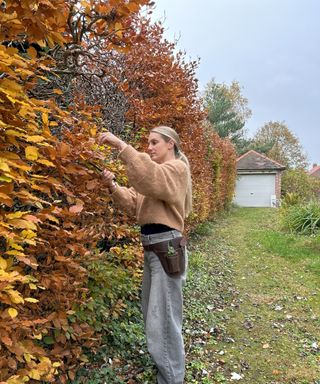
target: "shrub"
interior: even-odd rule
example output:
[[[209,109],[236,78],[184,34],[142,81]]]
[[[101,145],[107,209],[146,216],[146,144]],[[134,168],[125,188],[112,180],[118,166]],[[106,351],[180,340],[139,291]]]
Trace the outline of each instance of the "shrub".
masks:
[[[320,203],[316,201],[312,201],[307,204],[303,205],[294,205],[288,208],[285,212],[283,218],[283,223],[285,228],[293,232],[301,234],[310,235],[314,234],[320,230]]]
[[[320,184],[318,179],[312,177],[303,170],[299,169],[292,169],[284,172],[282,178],[282,196],[286,196],[288,194],[294,194],[302,201],[309,201],[319,196]]]
[[[281,200],[281,207],[284,211],[285,210],[292,206],[297,205],[300,203],[301,203],[301,198],[299,194],[295,192],[288,192]]]

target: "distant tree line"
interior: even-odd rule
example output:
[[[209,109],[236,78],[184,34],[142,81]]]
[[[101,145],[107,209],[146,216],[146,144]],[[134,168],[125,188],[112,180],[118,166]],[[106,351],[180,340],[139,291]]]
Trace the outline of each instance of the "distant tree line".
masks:
[[[273,121],[266,122],[262,127],[258,128],[256,132],[252,138],[248,138],[245,126],[252,113],[248,105],[248,100],[241,94],[241,87],[237,81],[233,81],[230,85],[223,83],[218,83],[213,79],[206,85],[203,97],[204,101],[204,105],[207,113],[207,119],[213,130],[217,132],[220,137],[225,138],[229,138],[235,147],[238,155],[240,155],[251,149],[263,154],[291,169],[306,169],[308,165],[307,157],[303,148],[298,138],[289,128],[285,122]]]

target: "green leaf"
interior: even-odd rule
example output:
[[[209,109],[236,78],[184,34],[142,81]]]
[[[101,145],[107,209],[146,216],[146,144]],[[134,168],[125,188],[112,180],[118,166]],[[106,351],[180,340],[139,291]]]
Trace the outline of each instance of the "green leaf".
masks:
[[[44,343],[48,345],[53,345],[55,342],[54,338],[50,336],[45,336],[43,339]]]

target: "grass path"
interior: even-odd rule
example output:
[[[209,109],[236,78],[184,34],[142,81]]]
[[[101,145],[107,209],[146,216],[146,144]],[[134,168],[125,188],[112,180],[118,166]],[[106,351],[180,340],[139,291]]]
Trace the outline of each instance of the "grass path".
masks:
[[[320,272],[320,249],[318,240],[301,239],[279,234],[277,230],[277,211],[270,209],[238,209],[217,224],[204,226],[192,243],[194,244],[190,257],[190,276],[185,292],[185,332],[187,355],[187,372],[186,383],[221,383],[237,381],[248,384],[280,384],[284,383],[311,384],[320,383]]]

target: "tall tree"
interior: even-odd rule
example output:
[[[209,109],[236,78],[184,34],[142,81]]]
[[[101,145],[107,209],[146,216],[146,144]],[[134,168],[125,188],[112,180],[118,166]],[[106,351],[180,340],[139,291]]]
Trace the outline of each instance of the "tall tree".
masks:
[[[213,80],[211,80],[206,87],[204,95],[204,105],[208,112],[207,118],[220,137],[225,138],[229,138],[233,144],[237,146],[244,137],[244,127],[247,120],[251,115],[251,111],[248,106],[248,101],[241,93],[241,87],[237,81],[233,81],[230,86],[223,83],[221,84],[217,83]]]
[[[290,168],[298,168],[303,169],[307,167],[308,163],[306,155],[299,140],[290,130],[284,122],[270,121],[258,130],[253,139],[253,143],[257,146],[270,146],[270,149],[266,153],[267,156]]]

